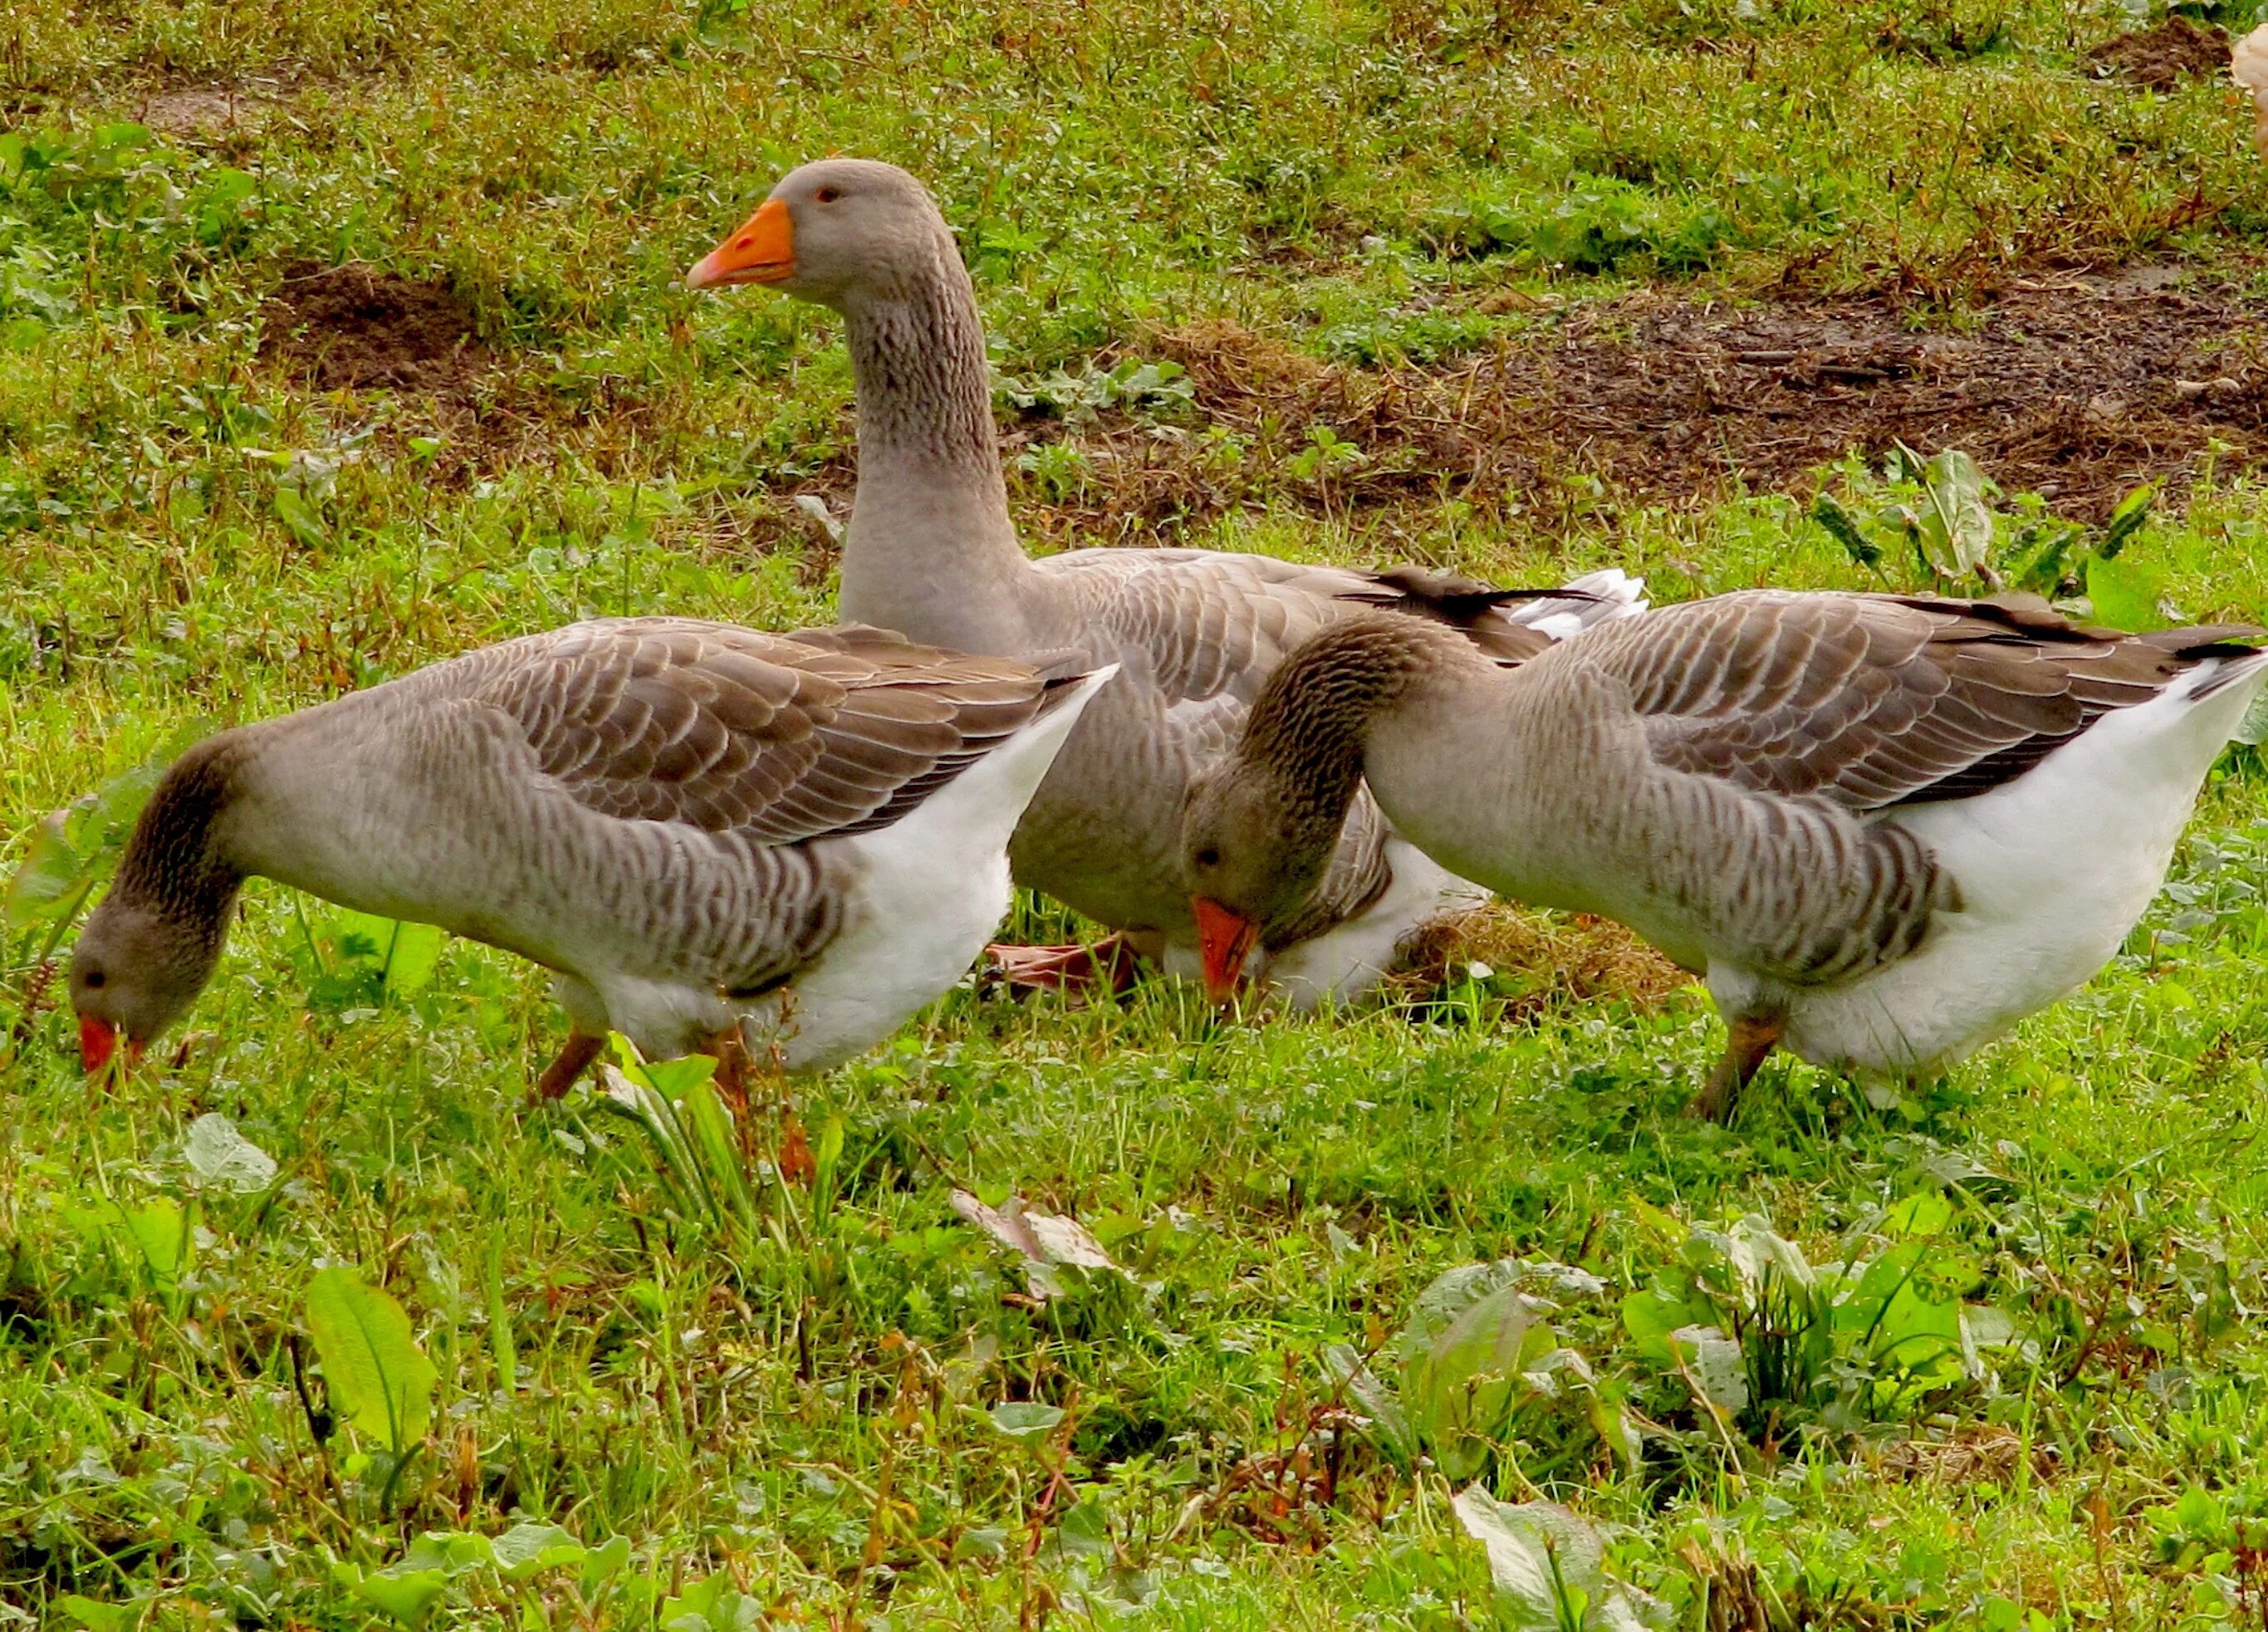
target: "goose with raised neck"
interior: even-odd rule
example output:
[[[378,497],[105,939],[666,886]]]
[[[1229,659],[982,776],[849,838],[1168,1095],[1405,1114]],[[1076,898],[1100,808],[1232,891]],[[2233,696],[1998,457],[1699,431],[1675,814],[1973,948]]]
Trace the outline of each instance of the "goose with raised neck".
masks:
[[[920,184],[894,166],[828,159],[784,177],[752,218],[687,274],[694,288],[763,283],[840,313],[853,367],[859,434],[858,488],[843,543],[839,606],[843,616],[961,647],[1031,657],[1066,650],[1123,666],[1122,676],[1090,709],[1020,826],[1011,853],[1017,880],[1069,905],[1184,974],[1197,971],[1200,943],[1175,852],[1189,780],[1227,746],[1265,677],[1300,639],[1371,605],[1466,624],[1483,643],[1521,650],[1643,607],[1642,585],[1616,570],[1594,573],[1559,591],[1526,598],[1413,572],[1372,573],[1235,552],[1174,549],[1082,549],[1033,561],[1020,549],[1010,517],[992,417],[983,330],[972,285],[945,220]],[[1275,927],[1263,959],[1269,977],[1301,1003],[1351,996],[1379,979],[1406,937],[1439,913],[1475,904],[1482,893],[1404,844],[1359,794],[1324,883],[1300,919]],[[1029,949],[1002,949],[1011,971],[1056,967]]]
[[[2221,625],[2130,635],[2079,626],[2027,596],[1983,601],[1759,590],[1655,609],[1509,666],[1491,661],[1448,630],[1370,616],[1323,631],[1279,667],[1255,705],[1235,751],[1197,779],[1182,838],[1214,995],[1227,995],[1252,938],[1304,910],[1359,786],[1366,786],[1399,832],[1450,869],[1516,900],[1616,918],[1706,980],[1729,1029],[1727,1048],[1694,1108],[1720,1119],[1773,1046],[1862,1079],[1929,1077],[2083,983],[2107,962],[2157,892],[2206,773],[2268,677],[2260,630]]]
[[[87,1070],[104,1068],[122,1040],[132,1058],[186,1013],[214,973],[239,885],[257,875],[369,913],[426,923],[519,954],[549,969],[571,1033],[538,1088],[556,1097],[592,1061],[610,1029],[655,1057],[715,1052],[733,1089],[750,1052],[792,1070],[828,1066],[870,1045],[961,978],[1009,905],[1006,843],[1025,805],[1108,672],[1050,677],[1014,659],[965,657],[858,626],[776,634],[683,618],[601,619],[490,646],[335,701],[206,738],[169,766],[137,822],[114,884],[77,938],[69,978]]]

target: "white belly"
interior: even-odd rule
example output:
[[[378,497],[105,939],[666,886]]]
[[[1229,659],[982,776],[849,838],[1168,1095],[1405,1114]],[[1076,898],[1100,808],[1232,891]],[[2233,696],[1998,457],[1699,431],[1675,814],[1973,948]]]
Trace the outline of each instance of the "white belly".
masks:
[[[1908,957],[1846,986],[1794,993],[1782,1043],[1804,1060],[1865,1074],[1921,1076],[1944,1067],[2086,982],[2106,964],[2154,898],[2207,772],[2268,675],[2268,662],[2250,659],[2250,669],[2197,702],[2192,692],[2220,674],[2221,664],[2201,665],[2149,703],[2112,713],[2014,782],[1972,799],[1912,808],[1890,817],[1926,842],[1959,885],[1964,909],[1940,916],[1923,946]],[[1709,983],[1729,1013],[1755,988],[1738,971],[1712,967]]]

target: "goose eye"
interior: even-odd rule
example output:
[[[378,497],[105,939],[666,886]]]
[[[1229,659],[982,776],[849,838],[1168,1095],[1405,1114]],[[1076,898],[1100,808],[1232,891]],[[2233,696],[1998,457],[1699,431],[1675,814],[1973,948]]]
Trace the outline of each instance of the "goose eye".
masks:
[[[1218,866],[1220,860],[1220,853],[1217,847],[1206,846],[1197,852],[1195,859],[1199,867],[1211,868]]]
[[[83,984],[89,988],[99,988],[106,984],[105,973],[98,969],[87,972],[83,978]]]
[[[814,196],[816,201],[821,203],[829,203],[838,201],[842,196],[840,188],[831,186],[819,188]]]

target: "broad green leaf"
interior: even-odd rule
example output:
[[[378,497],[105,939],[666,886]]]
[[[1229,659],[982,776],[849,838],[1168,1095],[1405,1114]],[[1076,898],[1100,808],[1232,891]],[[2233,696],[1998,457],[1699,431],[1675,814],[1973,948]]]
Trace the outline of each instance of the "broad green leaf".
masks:
[[[1512,1632],[1560,1632],[1572,1624],[1589,1632],[1640,1632],[1670,1624],[1669,1606],[1607,1575],[1604,1545],[1594,1527],[1570,1510],[1550,1503],[1503,1503],[1476,1484],[1459,1494],[1452,1503],[1462,1527],[1483,1545],[1489,1566],[1498,1624]]]
[[[1731,1416],[1748,1407],[1750,1398],[1743,1355],[1740,1345],[1712,1326],[1688,1326],[1672,1334],[1690,1381],[1720,1413]]]
[[[589,1553],[580,1574],[580,1586],[585,1597],[590,1599],[628,1563],[631,1546],[627,1536],[616,1535]]]
[[[159,1198],[142,1207],[130,1208],[109,1198],[90,1205],[71,1207],[67,1214],[83,1236],[92,1241],[107,1240],[116,1245],[148,1274],[151,1285],[165,1294],[174,1292],[194,1252],[193,1215],[172,1199]]]
[[[423,1626],[435,1605],[447,1590],[448,1577],[439,1569],[404,1569],[399,1565],[382,1572],[369,1572],[351,1563],[339,1560],[330,1567],[334,1579],[364,1601],[399,1623],[414,1628]]]
[[[2095,549],[2096,558],[2106,560],[2115,558],[2147,520],[2158,492],[2156,484],[2146,484],[2125,495],[2116,507],[2105,525],[2104,535]]]
[[[996,1404],[988,1414],[995,1429],[1006,1437],[1020,1444],[1032,1444],[1043,1439],[1059,1425],[1064,1415],[1063,1409],[1035,1401],[1005,1401]]]
[[[678,1594],[665,1599],[659,1616],[663,1632],[751,1632],[761,1624],[762,1606],[756,1599],[734,1589],[728,1577],[722,1572],[688,1585]]]
[[[1973,458],[1958,449],[1945,449],[1932,458],[1920,469],[1925,498],[1918,518],[1918,539],[1926,569],[1962,585],[1977,583],[1991,555],[1994,519],[1984,498],[1984,477]]]
[[[73,1623],[94,1632],[125,1632],[136,1623],[142,1612],[142,1606],[132,1604],[112,1604],[97,1601],[75,1593],[67,1593],[55,1598],[51,1606],[70,1617]]]
[[[367,1286],[352,1270],[335,1265],[319,1272],[311,1282],[305,1303],[305,1319],[323,1365],[334,1403],[357,1430],[399,1458],[423,1439],[429,1422],[436,1371],[414,1339],[409,1318],[398,1303],[382,1290]]]
[[[1089,1557],[1108,1555],[1112,1550],[1104,1504],[1097,1495],[1088,1495],[1064,1514],[1056,1533],[1058,1545],[1067,1554]]]
[[[366,1577],[356,1584],[356,1591],[364,1599],[397,1621],[413,1627],[421,1626],[435,1604],[446,1590],[446,1577],[438,1570],[416,1570],[397,1575],[379,1574]]]
[[[1470,1304],[1444,1328],[1426,1352],[1405,1366],[1403,1401],[1411,1426],[1449,1479],[1465,1479],[1481,1471],[1515,1403],[1529,1392],[1521,1375],[1557,1341],[1548,1326],[1536,1320],[1533,1305],[1514,1285],[1506,1283]]]
[[[1831,495],[1822,491],[1815,499],[1809,513],[1811,519],[1835,538],[1855,564],[1870,568],[1880,565],[1882,550],[1865,536],[1855,519]]]
[[[2264,690],[2254,699],[2234,736],[2235,741],[2241,743],[2256,745],[2268,740],[2268,690]]]
[[[590,1551],[560,1525],[526,1521],[492,1540],[491,1547],[495,1565],[506,1580],[516,1581],[542,1569],[585,1562]]]
[[[210,1111],[196,1119],[189,1129],[183,1153],[187,1164],[203,1184],[241,1193],[263,1191],[274,1179],[277,1166],[273,1157],[245,1137],[226,1116]]]
[[[445,932],[432,926],[392,919],[342,909],[334,922],[333,930],[341,944],[357,943],[369,949],[366,954],[357,951],[357,956],[380,970],[387,995],[396,998],[407,997],[431,983],[446,939]]]
[[[1671,1370],[1675,1358],[1674,1333],[1682,1328],[1708,1323],[1708,1310],[1653,1288],[1628,1295],[1621,1303],[1622,1320],[1640,1355],[1656,1366]]]
[[[2140,563],[2124,558],[2110,559],[2098,555],[2088,558],[2085,583],[2095,622],[2114,629],[2132,631],[2162,628],[2166,622],[2158,607],[2161,574]]]
[[[1890,1233],[1910,1237],[1930,1237],[1941,1233],[1951,1220],[1951,1204],[1940,1191],[1925,1191],[1914,1194],[1891,1207],[1884,1221],[1884,1229]]]
[[[1808,1291],[1815,1282],[1815,1272],[1799,1249],[1775,1230],[1762,1218],[1749,1215],[1723,1232],[1696,1229],[1691,1244],[1710,1244],[1737,1273],[1744,1296],[1753,1302],[1777,1279],[1787,1286]]]
[[[280,483],[275,490],[274,508],[278,517],[303,546],[312,550],[320,549],[328,542],[328,531],[315,510],[298,487]]]
[[[66,838],[66,813],[58,810],[41,821],[33,830],[22,859],[8,884],[4,903],[4,923],[11,935],[41,921],[74,897],[91,879],[88,861],[78,854]]]
[[[1876,1331],[1875,1351],[1886,1360],[1913,1373],[1933,1373],[1949,1359],[1957,1360],[1962,1355],[1961,1309],[1957,1302],[1927,1298],[1913,1280],[1909,1280],[1890,1296]]]
[[[122,849],[134,823],[163,772],[162,762],[138,766],[108,780],[39,823],[10,882],[1,912],[11,934],[74,908],[84,897],[85,888],[103,876]],[[173,744],[168,755],[192,742],[202,729]]]
[[[1359,1353],[1347,1344],[1331,1344],[1323,1350],[1322,1362],[1327,1371],[1344,1387],[1347,1397],[1371,1422],[1371,1433],[1391,1459],[1406,1468],[1414,1459],[1418,1447],[1402,1407],[1391,1389],[1366,1364]]]
[[[1473,1303],[1520,1279],[1523,1269],[1516,1259],[1460,1265],[1438,1275],[1418,1296],[1408,1322],[1395,1339],[1394,1353],[1406,1364],[1426,1353],[1447,1326]]]
[[[997,1559],[1005,1553],[1006,1532],[1003,1528],[988,1526],[967,1530],[955,1540],[951,1561],[957,1563],[980,1559]]]
[[[2014,1316],[1997,1306],[1970,1304],[1961,1307],[1960,1322],[1964,1370],[1973,1376],[1983,1376],[1984,1369],[1982,1350],[2013,1347],[2020,1341],[2021,1333]]]
[[[1111,1548],[1111,1523],[1100,1497],[1091,1493],[1066,1513],[1055,1530],[1055,1544],[1074,1557],[1107,1557]]]
[[[487,1537],[477,1532],[461,1531],[442,1532],[425,1532],[411,1543],[401,1560],[388,1568],[388,1573],[403,1574],[432,1569],[452,1577],[491,1565],[495,1562],[492,1544]]]

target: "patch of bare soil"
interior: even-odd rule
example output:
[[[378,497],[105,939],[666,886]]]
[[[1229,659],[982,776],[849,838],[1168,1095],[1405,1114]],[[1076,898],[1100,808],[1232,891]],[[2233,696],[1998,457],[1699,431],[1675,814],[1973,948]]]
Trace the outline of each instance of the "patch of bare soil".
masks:
[[[179,85],[153,92],[139,107],[139,122],[158,134],[173,137],[206,138],[216,137],[257,122],[260,114],[277,103],[275,93],[232,85]]]
[[[1573,309],[1561,321],[1445,367],[1367,371],[1328,366],[1231,324],[1216,322],[1158,332],[1150,347],[1187,367],[1204,416],[1245,436],[1267,459],[1206,460],[1199,439],[1125,426],[1105,432],[1094,454],[1101,526],[1199,516],[1257,498],[1253,474],[1311,448],[1320,425],[1348,451],[1310,462],[1309,495],[1324,509],[1461,497],[1524,498],[1595,476],[1616,501],[1676,504],[1711,499],[1732,490],[1808,491],[1810,472],[1850,453],[1962,447],[2010,491],[2036,491],[2079,519],[2099,519],[2143,480],[2184,481],[2213,443],[2231,467],[2268,460],[2268,315],[2233,285],[2192,285],[2174,270],[2141,267],[2109,276],[2069,274],[2010,283],[1958,331],[1918,329],[1888,297],[1701,303],[1654,292]]]
[[[2230,41],[2225,31],[2217,26],[2200,25],[2187,18],[2174,14],[2154,26],[2117,36],[2095,47],[2087,54],[2087,61],[2099,75],[2120,78],[2150,89],[2170,92],[2190,78],[2227,75],[2230,63]]]
[[[384,388],[438,395],[460,393],[490,367],[493,358],[478,337],[471,310],[443,284],[353,265],[331,269],[296,268],[264,306],[261,357],[280,363],[317,390]]]

